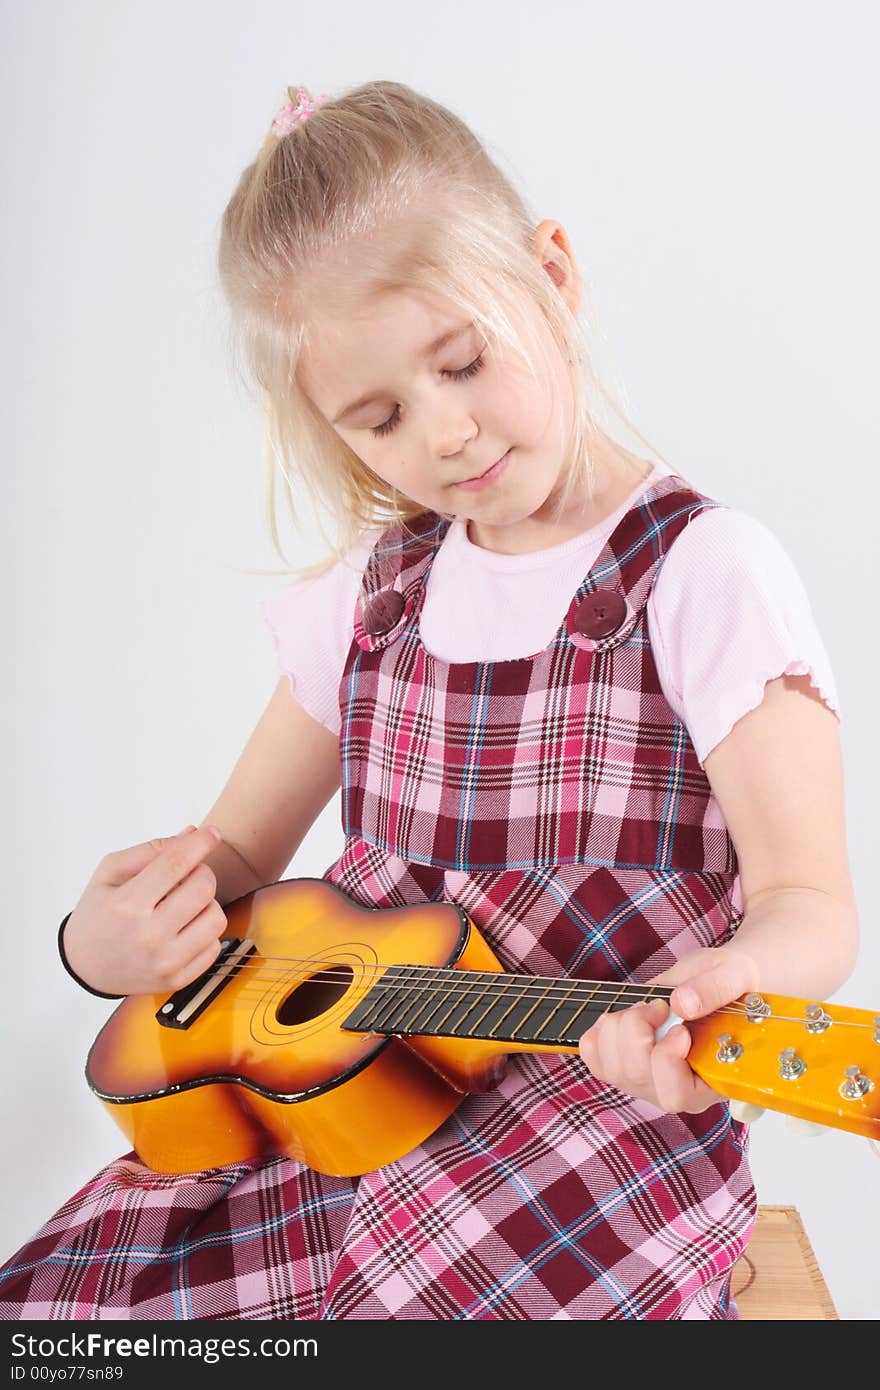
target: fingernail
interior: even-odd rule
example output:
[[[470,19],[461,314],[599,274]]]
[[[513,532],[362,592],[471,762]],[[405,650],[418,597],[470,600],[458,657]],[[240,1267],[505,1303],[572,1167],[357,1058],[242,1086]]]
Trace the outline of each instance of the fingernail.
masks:
[[[187,825],[182,831],[178,832],[178,837],[185,835],[195,830],[197,828],[193,825]]]
[[[218,842],[222,840],[222,833],[215,825],[208,825],[206,828]]]
[[[690,1014],[698,1012],[700,1007],[700,1002],[698,996],[692,989],[686,987],[678,990],[677,995],[681,1008],[685,1014]]]

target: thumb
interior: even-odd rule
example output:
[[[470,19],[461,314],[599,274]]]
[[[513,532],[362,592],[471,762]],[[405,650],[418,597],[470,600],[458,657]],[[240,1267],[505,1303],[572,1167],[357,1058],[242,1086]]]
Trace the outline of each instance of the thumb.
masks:
[[[176,835],[156,838],[121,850],[108,853],[101,862],[95,875],[96,880],[110,886],[119,886],[133,878],[157,858],[167,846],[191,833],[197,828],[193,825],[189,825]]]
[[[718,954],[721,958],[709,969],[690,977],[674,987],[670,1001],[672,1010],[683,1019],[699,1018],[711,1013],[743,995],[758,988],[758,969],[752,958],[743,952],[733,952],[721,955],[723,948],[719,948]]]

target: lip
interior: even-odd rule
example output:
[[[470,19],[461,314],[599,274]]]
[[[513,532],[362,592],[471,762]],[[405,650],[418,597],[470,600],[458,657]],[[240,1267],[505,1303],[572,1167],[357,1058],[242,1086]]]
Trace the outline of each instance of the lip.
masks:
[[[489,486],[503,475],[513,449],[511,448],[482,474],[470,479],[452,485],[468,491],[477,491]]]

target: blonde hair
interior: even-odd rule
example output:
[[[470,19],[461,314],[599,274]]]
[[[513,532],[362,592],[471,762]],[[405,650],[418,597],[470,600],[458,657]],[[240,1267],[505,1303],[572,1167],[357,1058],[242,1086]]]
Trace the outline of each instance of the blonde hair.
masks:
[[[603,399],[640,436],[595,374],[582,317],[573,315],[534,253],[534,221],[522,197],[465,123],[444,106],[400,83],[374,80],[324,102],[310,117],[281,138],[270,129],[254,161],[244,170],[222,216],[218,255],[219,280],[228,308],[232,365],[248,386],[256,383],[266,410],[267,519],[273,543],[283,561],[275,502],[275,478],[280,473],[292,518],[297,519],[290,463],[310,496],[331,557],[315,566],[256,572],[300,574],[318,570],[348,549],[365,529],[411,519],[425,508],[396,492],[368,468],[317,410],[296,379],[297,365],[316,312],[344,316],[387,290],[431,291],[455,305],[482,330],[490,354],[503,342],[523,357],[532,373],[551,366],[536,337],[523,338],[516,321],[525,297],[542,312],[564,362],[570,366],[573,407],[572,464],[559,506],[577,486],[591,496],[594,475],[591,445]],[[337,534],[329,538],[321,520],[322,509],[333,518]],[[295,104],[300,88],[291,85],[286,95]]]

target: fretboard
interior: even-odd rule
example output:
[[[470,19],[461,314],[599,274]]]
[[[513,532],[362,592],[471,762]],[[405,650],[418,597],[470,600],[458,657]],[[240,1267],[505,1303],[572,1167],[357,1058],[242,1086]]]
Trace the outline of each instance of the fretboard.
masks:
[[[341,1026],[346,1030],[381,1034],[479,1039],[573,1047],[599,1015],[657,998],[669,1000],[671,989],[616,981],[604,982],[459,970],[452,968],[405,966],[388,968]]]

